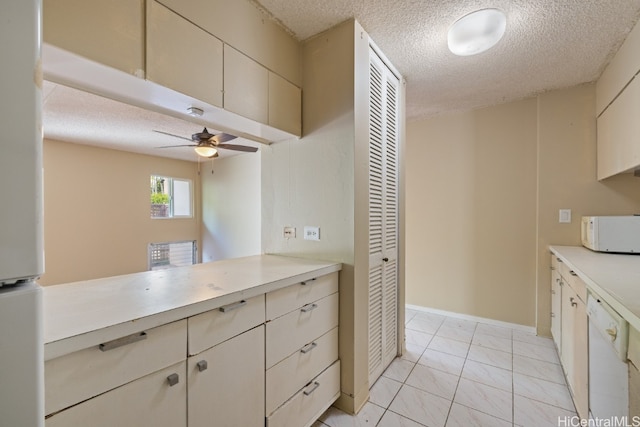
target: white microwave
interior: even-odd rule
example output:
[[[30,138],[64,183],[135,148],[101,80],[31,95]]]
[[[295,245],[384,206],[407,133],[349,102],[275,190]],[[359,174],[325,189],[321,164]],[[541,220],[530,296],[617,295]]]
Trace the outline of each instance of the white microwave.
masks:
[[[629,253],[640,254],[640,216],[598,216],[582,217],[581,232],[582,245],[592,250],[601,252],[624,253]]]

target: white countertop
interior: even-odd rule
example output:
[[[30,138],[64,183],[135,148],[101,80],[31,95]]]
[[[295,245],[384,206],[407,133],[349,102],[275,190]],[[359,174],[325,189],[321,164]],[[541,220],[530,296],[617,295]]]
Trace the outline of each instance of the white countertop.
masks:
[[[45,356],[47,360],[104,342],[184,318],[225,305],[340,270],[342,266],[338,263],[272,255],[259,255],[157,271],[153,271],[44,287],[43,292],[43,311]]]
[[[640,255],[626,255],[595,252],[583,247],[571,246],[551,246],[550,250],[555,254],[586,283],[587,287],[597,294],[613,308],[636,329],[640,331]]]

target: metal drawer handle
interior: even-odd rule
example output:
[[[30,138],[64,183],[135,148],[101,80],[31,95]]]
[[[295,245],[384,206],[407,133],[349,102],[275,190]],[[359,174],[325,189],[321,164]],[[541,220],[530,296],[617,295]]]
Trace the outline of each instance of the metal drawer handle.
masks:
[[[307,282],[312,282],[316,280],[316,278],[313,278],[308,281],[304,281],[300,282],[300,285],[304,286],[310,283]]]
[[[576,274],[572,269],[569,273],[573,276],[577,276],[577,272]]]
[[[305,354],[311,351],[315,348],[317,347],[317,343],[313,342],[306,345],[300,350],[301,352],[301,353]]]
[[[173,386],[179,383],[179,375],[176,373],[172,373],[174,374],[170,374],[167,378],[167,380],[169,384],[169,386]]]
[[[610,328],[606,329],[607,334],[611,337],[611,340],[612,342],[616,340],[617,336],[617,330],[614,328]]]
[[[576,307],[578,305],[576,301],[575,303],[575,299],[572,297],[570,297],[570,300],[571,306]]]
[[[224,313],[234,310],[246,305],[247,304],[247,300],[243,300],[224,306],[220,307],[219,310],[220,311]]]
[[[552,266],[549,268],[553,271],[554,271],[557,269],[553,266]]]
[[[201,372],[207,370],[208,366],[208,362],[206,360],[202,360],[198,362],[197,362],[196,366],[197,366],[199,372]]]
[[[99,345],[99,349],[104,352],[123,346],[137,342],[143,340],[147,338],[146,332],[142,332],[116,339]]]
[[[312,388],[303,391],[304,395],[308,396],[312,394],[320,385],[319,382],[315,382],[309,386]]]
[[[309,312],[317,308],[318,307],[317,304],[313,303],[305,305],[301,308],[301,312],[305,313],[308,312]]]

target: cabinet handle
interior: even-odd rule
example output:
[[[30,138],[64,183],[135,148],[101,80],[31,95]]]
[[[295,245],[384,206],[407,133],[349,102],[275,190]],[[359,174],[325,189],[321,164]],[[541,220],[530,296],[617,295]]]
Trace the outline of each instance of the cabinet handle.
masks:
[[[305,354],[311,351],[315,348],[317,347],[317,343],[313,342],[306,345],[300,350],[301,352],[301,353]]]
[[[389,261],[389,258],[388,257],[384,257],[383,259],[382,257],[382,261],[387,262]]]
[[[224,313],[237,309],[247,304],[247,300],[243,300],[224,306],[220,307],[219,310],[220,311]]]
[[[317,308],[318,307],[317,304],[313,303],[305,305],[301,308],[301,312],[305,313],[308,312],[309,312]]]
[[[607,334],[611,337],[611,340],[612,342],[616,340],[617,334],[617,330],[614,328],[610,328],[606,329]]]
[[[208,366],[208,362],[205,360],[200,360],[202,361],[198,361],[196,365],[198,369],[199,373],[200,372],[207,370]]]
[[[304,395],[308,396],[312,394],[320,385],[319,382],[315,382],[308,387],[312,387],[309,389],[307,389],[303,391]]]
[[[558,262],[562,263],[563,261],[558,257],[556,258]]]
[[[179,375],[176,373],[172,373],[174,374],[170,374],[167,378],[167,380],[169,384],[169,386],[173,386],[179,383]]]
[[[573,276],[577,276],[577,272],[576,274],[572,269],[569,273]]]
[[[147,338],[146,332],[141,332],[134,334],[116,339],[99,345],[99,349],[104,352],[123,346],[143,340]]]
[[[300,285],[304,286],[308,284],[308,282],[312,282],[316,280],[316,278],[313,278],[308,281],[304,281],[300,282]]]
[[[554,271],[557,269],[553,266],[550,266],[550,268],[553,272]]]
[[[575,299],[572,297],[570,297],[570,300],[571,306],[576,307],[578,305],[576,301],[575,303]]]

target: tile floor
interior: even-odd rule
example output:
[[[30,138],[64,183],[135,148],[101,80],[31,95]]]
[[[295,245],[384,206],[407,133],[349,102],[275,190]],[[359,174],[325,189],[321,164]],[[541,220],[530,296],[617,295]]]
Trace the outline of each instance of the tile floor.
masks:
[[[356,417],[331,407],[312,427],[374,426],[383,427],[475,427],[523,426],[528,427],[559,426],[558,417],[575,417],[575,411],[552,340],[518,330],[406,309],[406,352],[402,358],[396,358],[371,389],[369,401]]]

